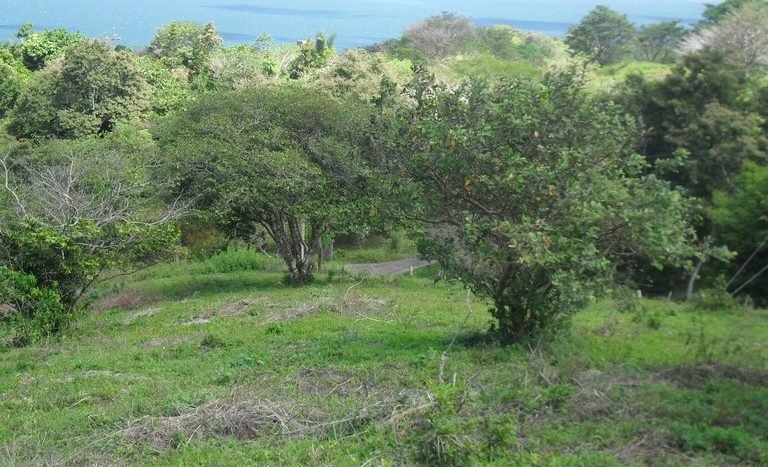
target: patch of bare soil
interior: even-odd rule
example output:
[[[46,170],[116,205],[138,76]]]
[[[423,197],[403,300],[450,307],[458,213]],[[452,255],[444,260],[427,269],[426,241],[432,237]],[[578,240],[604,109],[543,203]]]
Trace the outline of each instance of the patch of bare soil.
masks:
[[[352,292],[347,294],[343,297],[332,307],[332,311],[338,314],[347,315],[368,316],[378,314],[388,308],[390,303],[383,299],[371,297],[361,293]]]
[[[709,365],[698,365],[694,366],[684,365],[678,366],[664,370],[658,373],[658,378],[686,388],[695,388],[703,386],[710,380],[717,379],[728,379],[736,381],[745,385],[758,386],[764,386],[768,385],[768,372],[722,364],[713,364]]]
[[[148,349],[162,347],[169,347],[188,342],[183,339],[170,339],[172,338],[161,339],[151,339],[141,344],[140,348],[144,349]]]
[[[147,317],[155,315],[161,309],[157,307],[151,307],[129,314],[122,322],[123,325],[130,325],[138,319],[143,317]]]
[[[200,311],[195,317],[199,319],[209,319],[217,317],[237,317],[246,315],[251,307],[263,302],[263,299],[245,299],[232,302],[226,303],[214,308],[207,308]]]
[[[275,311],[262,321],[263,324],[270,324],[288,321],[300,318],[314,314],[321,310],[321,303],[302,303],[304,304],[293,305],[281,310]],[[278,307],[274,306],[267,307],[269,309],[274,309]]]

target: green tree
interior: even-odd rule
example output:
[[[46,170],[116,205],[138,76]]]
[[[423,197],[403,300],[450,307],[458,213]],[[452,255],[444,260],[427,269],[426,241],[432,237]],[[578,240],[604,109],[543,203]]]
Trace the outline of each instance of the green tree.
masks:
[[[0,63],[0,119],[2,119],[5,115],[14,105],[21,91],[21,80],[17,72],[12,68],[4,63]]]
[[[267,84],[276,80],[282,71],[273,47],[257,47],[246,45],[240,45],[232,47],[219,48],[212,55],[210,65],[212,86],[219,91],[241,89],[251,86]]]
[[[730,13],[740,8],[745,5],[753,3],[760,4],[766,3],[765,0],[727,0],[714,4],[707,4],[705,10],[702,14],[703,19],[700,24],[707,25],[716,24],[725,18]]]
[[[288,266],[288,281],[298,284],[310,281],[313,266],[313,254],[320,251],[321,238],[345,231],[364,231],[368,216],[374,212],[374,181],[360,153],[369,114],[365,107],[336,99],[313,90],[291,87],[259,87],[203,98],[190,108],[188,112],[161,129],[159,136],[163,153],[172,161],[173,167],[168,175],[175,188],[198,194],[200,205],[224,231],[248,238],[258,229],[264,229],[275,242],[278,252]]]
[[[78,32],[73,33],[63,29],[59,29],[45,30],[41,32],[32,32],[30,23],[22,27],[16,35],[22,40],[19,46],[21,57],[26,67],[32,70],[38,70],[44,67],[48,63],[59,56],[70,46],[78,43],[86,39]]]
[[[6,146],[0,153],[0,265],[23,275],[35,276],[34,287],[56,290],[67,316],[71,317],[90,288],[111,271],[126,271],[133,267],[142,267],[167,257],[178,243],[178,234],[172,224],[180,212],[178,201],[173,207],[165,205],[150,178],[151,172],[162,167],[163,160],[157,157],[153,142],[146,131],[128,128],[100,138],[85,138],[73,141],[54,141],[33,149],[23,146]],[[64,324],[67,318],[62,315],[60,324]],[[60,325],[50,332],[62,330]]]
[[[438,259],[449,274],[460,279],[476,293],[493,301],[499,335],[508,340],[525,339],[557,326],[611,284],[618,267],[630,257],[647,257],[657,266],[678,261],[690,253],[691,230],[686,221],[687,204],[681,194],[653,176],[641,175],[646,161],[630,152],[635,126],[624,113],[613,105],[596,102],[583,91],[579,75],[570,72],[546,76],[543,82],[509,81],[492,87],[477,81],[455,90],[445,90],[423,75],[407,91],[418,105],[395,119],[379,153],[385,167],[402,180],[412,180],[417,186],[411,211],[424,221],[422,251],[430,258]]]
[[[291,63],[289,69],[291,78],[297,79],[314,70],[319,69],[326,65],[329,59],[334,56],[336,52],[334,48],[335,39],[335,35],[327,36],[322,32],[317,34],[315,38],[304,41],[299,45],[298,51],[298,55]]]
[[[579,24],[569,29],[566,38],[566,42],[573,52],[583,54],[591,61],[603,65],[613,63],[621,59],[627,52],[636,31],[634,24],[630,22],[626,15],[614,11],[606,6],[600,5],[595,8],[586,15]]]
[[[188,82],[185,77],[181,77],[173,73],[163,66],[161,62],[150,57],[138,57],[137,63],[142,77],[146,81],[150,91],[149,103],[151,111],[157,115],[164,115],[177,111],[183,110],[193,97],[193,92]]]
[[[224,43],[212,22],[204,25],[192,22],[179,21],[167,24],[158,30],[146,51],[148,55],[162,61],[167,68],[172,69],[184,68],[189,72],[189,81],[200,80],[205,80],[210,71],[210,61],[212,53]]]
[[[761,119],[756,115],[727,108],[716,102],[706,106],[702,114],[697,118],[678,123],[671,128],[666,140],[678,150],[683,149],[688,155],[678,173],[672,177],[674,181],[686,187],[692,195],[708,200],[714,190],[729,190],[734,188],[733,181],[740,172],[745,161],[768,162],[768,142],[761,128]]]
[[[74,137],[110,131],[116,123],[135,120],[145,115],[149,105],[149,89],[132,54],[126,51],[116,52],[108,45],[100,41],[82,41],[67,49],[60,63],[36,75],[30,86],[17,101],[11,116],[11,130],[20,137],[42,137],[49,136]]]
[[[682,41],[689,32],[685,27],[681,26],[679,21],[666,21],[642,26],[635,39],[637,55],[644,60],[662,63],[669,63],[674,60],[678,49]]]
[[[768,243],[764,241],[768,236],[768,167],[746,161],[742,173],[734,178],[734,188],[728,191],[717,191],[713,194],[712,206],[709,210],[709,215],[713,222],[716,234],[721,241],[738,254],[729,271],[733,274],[739,266],[747,264],[739,275],[732,281],[731,290],[735,290],[752,277],[757,277],[744,291],[759,299],[762,305],[768,300],[768,276],[758,274],[768,263]]]
[[[682,63],[674,68],[669,76],[661,82],[651,83],[638,78],[631,79],[623,98],[634,101],[626,105],[636,108],[648,128],[642,141],[643,151],[656,166],[665,171],[665,177],[686,188],[694,195],[708,200],[713,190],[729,189],[730,182],[740,171],[744,160],[765,160],[766,143],[760,127],[760,119],[755,115],[741,110],[740,97],[746,81],[743,72],[720,52],[706,51],[687,55]],[[681,154],[687,154],[684,159],[677,158]]]

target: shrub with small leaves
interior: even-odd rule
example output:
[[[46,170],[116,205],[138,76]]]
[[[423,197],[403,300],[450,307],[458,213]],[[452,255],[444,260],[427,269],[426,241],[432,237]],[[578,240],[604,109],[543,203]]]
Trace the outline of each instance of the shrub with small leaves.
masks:
[[[73,310],[62,303],[61,297],[55,287],[38,287],[37,279],[31,275],[12,270],[4,266],[0,266],[0,323],[8,324],[14,334],[14,342],[20,345],[55,334],[67,327],[73,314]]]

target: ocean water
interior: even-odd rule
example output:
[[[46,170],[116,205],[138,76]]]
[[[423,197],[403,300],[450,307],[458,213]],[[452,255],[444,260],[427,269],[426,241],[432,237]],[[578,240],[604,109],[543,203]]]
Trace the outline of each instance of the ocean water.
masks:
[[[704,2],[696,0],[407,0],[338,0],[330,2],[299,0],[126,0],[118,1],[96,0],[0,0],[0,40],[12,40],[17,29],[23,22],[32,22],[37,29],[59,27],[77,30],[89,36],[118,38],[123,45],[141,47],[149,42],[156,28],[173,20],[213,21],[228,44],[251,42],[262,33],[268,33],[279,42],[290,42],[309,37],[320,31],[337,34],[337,47],[342,49],[366,45],[399,36],[406,26],[418,20],[444,11],[455,12],[473,18],[479,25],[508,24],[523,30],[536,31],[552,35],[561,35],[597,4],[605,4],[618,11],[625,13],[639,25],[673,18],[688,23],[696,22],[704,8]]]

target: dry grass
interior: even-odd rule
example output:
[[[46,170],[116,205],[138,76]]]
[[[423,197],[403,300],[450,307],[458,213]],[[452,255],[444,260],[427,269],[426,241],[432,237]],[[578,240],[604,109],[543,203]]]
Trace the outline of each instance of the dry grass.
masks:
[[[380,398],[371,397],[360,407],[344,417],[336,418],[324,410],[287,399],[238,398],[233,396],[206,404],[186,413],[169,417],[146,417],[135,421],[116,433],[134,444],[147,445],[162,450],[174,448],[191,443],[195,440],[216,437],[232,437],[245,441],[269,437],[291,437],[312,436],[325,437],[346,435],[357,432],[366,423],[375,423],[395,429],[402,420],[434,407],[434,396],[427,391],[415,390],[404,390],[395,396]]]
[[[129,314],[122,322],[123,325],[129,325],[139,319],[143,317],[147,317],[155,315],[161,309],[157,307],[148,307],[150,308],[143,309],[139,311]]]
[[[374,382],[368,381],[349,374],[328,369],[316,368],[299,370],[289,378],[289,382],[295,385],[301,392],[326,397],[337,395],[344,397],[357,396],[368,398],[373,394],[380,393],[381,391]]]
[[[181,344],[189,341],[189,340],[177,338],[177,339],[166,338],[164,339],[151,339],[141,344],[140,348],[144,349],[148,349],[162,347],[169,347]]]
[[[314,303],[305,303],[293,306],[273,313],[262,321],[263,324],[271,324],[293,320],[314,314],[321,310],[321,304],[316,302]],[[273,309],[277,307],[273,305],[267,308]]]
[[[200,311],[195,318],[200,319],[209,319],[217,317],[233,317],[246,316],[250,308],[263,302],[263,299],[245,299],[226,303],[216,307],[207,308]]]

